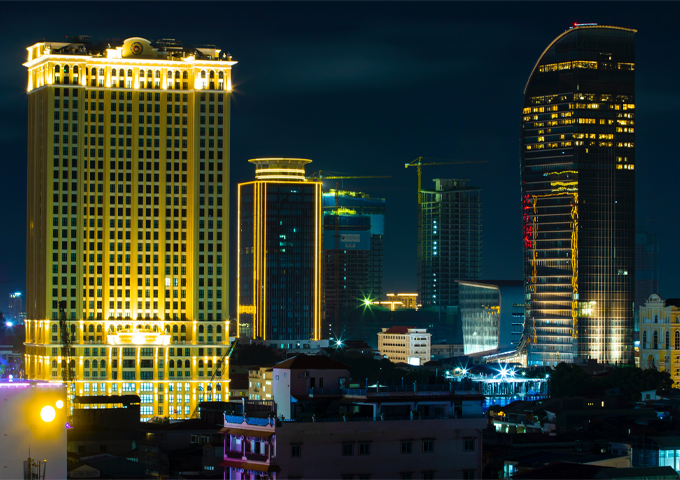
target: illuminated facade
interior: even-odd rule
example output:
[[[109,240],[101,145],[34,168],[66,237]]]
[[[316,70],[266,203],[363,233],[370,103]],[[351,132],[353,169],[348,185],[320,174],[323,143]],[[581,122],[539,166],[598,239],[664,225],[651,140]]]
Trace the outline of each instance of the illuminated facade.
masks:
[[[455,179],[435,179],[435,190],[422,190],[422,240],[421,244],[420,299],[423,306],[458,307],[458,285],[454,280],[459,279],[473,280],[481,278],[482,254],[482,217],[481,188],[467,186],[467,180]]]
[[[528,341],[528,365],[552,365],[579,357],[595,359],[599,362],[631,362],[633,358],[633,293],[635,265],[635,167],[634,30],[611,26],[576,25],[559,36],[547,47],[536,63],[525,88],[521,135],[521,183],[523,207],[524,269],[526,304],[525,336]]]
[[[186,419],[204,397],[216,363],[228,347],[229,120],[232,61],[215,47],[186,48],[174,40],[149,41],[134,37],[116,45],[92,43],[89,37],[76,37],[70,42],[39,42],[28,48],[28,164],[26,373],[29,379],[61,380],[61,368],[58,301],[65,301],[75,356],[75,395],[140,394],[142,419],[155,415]],[[210,396],[221,396],[221,385],[213,386]]]
[[[431,334],[425,329],[416,328],[409,326],[404,327],[398,326],[394,326],[389,328],[382,328],[382,331],[378,333],[378,349],[382,355],[388,358],[391,362],[398,363],[407,363],[411,365],[422,365],[431,360]]]
[[[667,372],[671,375],[675,389],[680,383],[680,334],[680,299],[669,299],[665,301],[657,294],[652,294],[645,303],[639,307],[640,331],[640,367],[644,369],[654,369]]]
[[[324,317],[328,338],[338,338],[336,314],[349,308],[355,308],[367,299],[381,298],[382,289],[383,242],[385,210],[385,198],[373,198],[361,192],[331,190],[323,195],[323,222],[324,234],[323,238],[324,280]]]
[[[322,337],[321,314],[321,289],[322,219],[321,182],[306,181],[303,167],[312,160],[283,158],[264,158],[248,160],[256,166],[256,181],[238,184],[238,311],[237,324],[239,337],[266,341],[291,340],[318,340]]]

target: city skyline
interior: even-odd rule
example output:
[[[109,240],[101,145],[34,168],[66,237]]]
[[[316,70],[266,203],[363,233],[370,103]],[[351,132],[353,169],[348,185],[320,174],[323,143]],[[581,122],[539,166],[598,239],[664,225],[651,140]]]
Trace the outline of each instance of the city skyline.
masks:
[[[662,56],[654,50],[654,41],[672,41],[665,18],[677,6],[645,6],[645,16],[632,4],[609,16],[601,6],[577,8],[564,17],[555,6],[544,6],[557,19],[526,34],[528,4],[500,5],[482,21],[434,20],[449,13],[472,18],[483,9],[469,4],[418,5],[393,5],[388,11],[379,5],[288,5],[260,10],[254,4],[220,8],[237,14],[263,36],[253,43],[255,33],[235,28],[223,35],[212,34],[208,39],[172,20],[160,29],[127,22],[123,28],[102,25],[96,19],[77,33],[106,36],[141,36],[153,40],[171,35],[189,42],[209,41],[234,54],[239,61],[232,113],[232,186],[251,177],[244,160],[269,154],[298,155],[314,158],[319,169],[343,170],[351,174],[392,174],[391,182],[346,181],[344,186],[386,198],[387,213],[385,255],[385,291],[415,290],[416,232],[415,173],[400,166],[420,155],[466,160],[490,160],[489,167],[470,166],[440,167],[426,171],[425,184],[432,178],[467,178],[494,196],[486,195],[483,213],[485,220],[483,278],[521,278],[521,213],[517,206],[517,181],[502,186],[503,177],[517,178],[517,110],[521,106],[522,90],[534,61],[547,43],[575,21],[590,21],[636,28],[640,32],[637,43],[637,113],[642,129],[636,132],[641,158],[654,158],[666,172],[662,181],[670,181],[674,168],[670,147],[660,141],[675,129],[676,120],[666,116],[678,102],[677,97],[666,98],[675,67],[661,64]],[[19,63],[25,48],[44,37],[52,41],[70,33],[38,16],[34,31],[13,32],[11,43],[16,58],[3,80],[2,98],[8,113],[0,140],[17,162],[3,163],[5,178],[25,179],[25,78]],[[637,206],[640,221],[650,220],[659,233],[662,297],[676,297],[678,285],[670,274],[680,263],[671,252],[675,226],[659,223],[671,200],[670,189],[658,188],[655,196],[639,195]],[[5,257],[0,257],[0,281],[12,281],[6,291],[24,290],[23,282],[13,279],[24,277],[25,241],[21,234],[8,234]],[[9,209],[7,221],[14,232],[23,232],[25,181],[15,181],[4,192]],[[486,117],[474,111],[470,97],[498,105],[499,113],[488,120],[486,132],[470,127]],[[651,188],[659,170],[646,161],[637,166],[638,192]],[[303,29],[293,36],[277,27],[276,12]],[[520,45],[498,44],[502,35],[515,36]],[[10,19],[26,11],[17,5],[6,7]],[[505,75],[479,81],[481,75],[501,69]],[[413,224],[412,232],[403,231],[403,222],[390,221],[401,217]],[[411,59],[412,65],[401,73],[403,57]],[[339,27],[338,19],[363,17]],[[272,52],[264,47],[278,39],[282,40]],[[55,8],[46,4],[42,12],[60,14]],[[290,135],[310,128],[314,135]],[[230,228],[232,252],[236,233]],[[113,25],[121,13],[111,12]],[[286,114],[286,122],[277,121],[277,115]],[[278,68],[282,75],[265,75]],[[492,46],[505,54],[489,53]],[[232,191],[232,226],[235,217]],[[393,105],[399,95],[400,107]],[[235,291],[232,272],[232,299]]]

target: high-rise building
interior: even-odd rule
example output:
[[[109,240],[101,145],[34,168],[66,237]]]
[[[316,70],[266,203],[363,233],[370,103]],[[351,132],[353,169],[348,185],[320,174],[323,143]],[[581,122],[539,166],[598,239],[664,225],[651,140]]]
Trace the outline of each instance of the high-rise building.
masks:
[[[320,340],[322,335],[321,314],[321,288],[322,222],[321,182],[306,181],[304,166],[312,160],[288,158],[262,158],[249,160],[256,168],[256,181],[238,184],[238,311],[237,324],[239,337],[278,343],[282,341]]]
[[[634,29],[590,25],[576,25],[555,38],[539,57],[526,84],[521,126],[521,181],[524,239],[524,274],[527,311],[525,325],[529,365],[553,365],[559,362],[570,362],[576,357],[595,359],[600,362],[631,362],[633,357],[633,292],[635,269],[635,116]]]
[[[20,315],[23,310],[23,296],[20,292],[9,293],[8,314],[9,319],[15,321],[20,318]]]
[[[659,292],[658,246],[658,234],[649,232],[647,229],[637,228],[635,235],[635,309],[634,313],[637,321],[636,325],[639,321],[639,317],[640,307],[644,305],[651,295]]]
[[[480,188],[468,186],[468,180],[456,179],[435,179],[435,190],[422,190],[421,269],[419,273],[420,301],[423,306],[435,306],[441,308],[458,307],[458,288],[457,279],[472,280],[481,278],[482,256],[482,208]]]
[[[232,61],[213,46],[189,48],[174,40],[149,41],[142,38],[98,44],[87,37],[76,37],[67,42],[39,42],[28,48],[28,172],[26,374],[30,379],[61,379],[59,302],[64,300],[75,356],[76,381],[71,395],[113,395],[127,392],[140,394],[142,418],[160,415],[186,419],[202,399],[221,396],[221,385],[208,390],[207,385],[228,345],[229,117]]]
[[[323,195],[324,304],[324,322],[327,331],[322,333],[329,338],[339,338],[336,318],[340,312],[350,308],[355,308],[366,301],[381,297],[382,291],[383,238],[384,232],[385,198],[373,198],[361,192],[331,190]]]

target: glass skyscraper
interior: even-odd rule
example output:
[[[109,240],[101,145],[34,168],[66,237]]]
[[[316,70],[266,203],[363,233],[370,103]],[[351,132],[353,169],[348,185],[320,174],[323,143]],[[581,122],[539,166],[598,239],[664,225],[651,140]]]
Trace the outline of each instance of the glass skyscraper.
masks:
[[[249,159],[256,167],[256,181],[238,184],[238,337],[265,340],[319,340],[321,336],[320,286],[321,282],[321,182],[306,181],[303,167],[312,160],[281,158]]]
[[[574,25],[551,42],[538,59],[526,85],[521,126],[521,183],[523,215],[527,353],[529,365],[552,365],[579,357],[595,359],[601,362],[631,362],[633,357],[633,313],[635,265],[635,120],[634,29],[589,25]]]

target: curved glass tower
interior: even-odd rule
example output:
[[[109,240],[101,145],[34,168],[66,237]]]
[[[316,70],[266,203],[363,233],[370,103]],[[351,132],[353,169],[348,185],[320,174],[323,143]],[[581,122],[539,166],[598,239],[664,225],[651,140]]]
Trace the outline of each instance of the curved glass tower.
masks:
[[[633,357],[633,317],[635,254],[635,161],[634,30],[613,26],[575,25],[552,41],[538,59],[526,85],[521,125],[521,182],[523,209],[524,269],[526,304],[525,336],[529,365],[553,365],[560,362],[572,362],[576,356],[604,361],[629,363]]]

